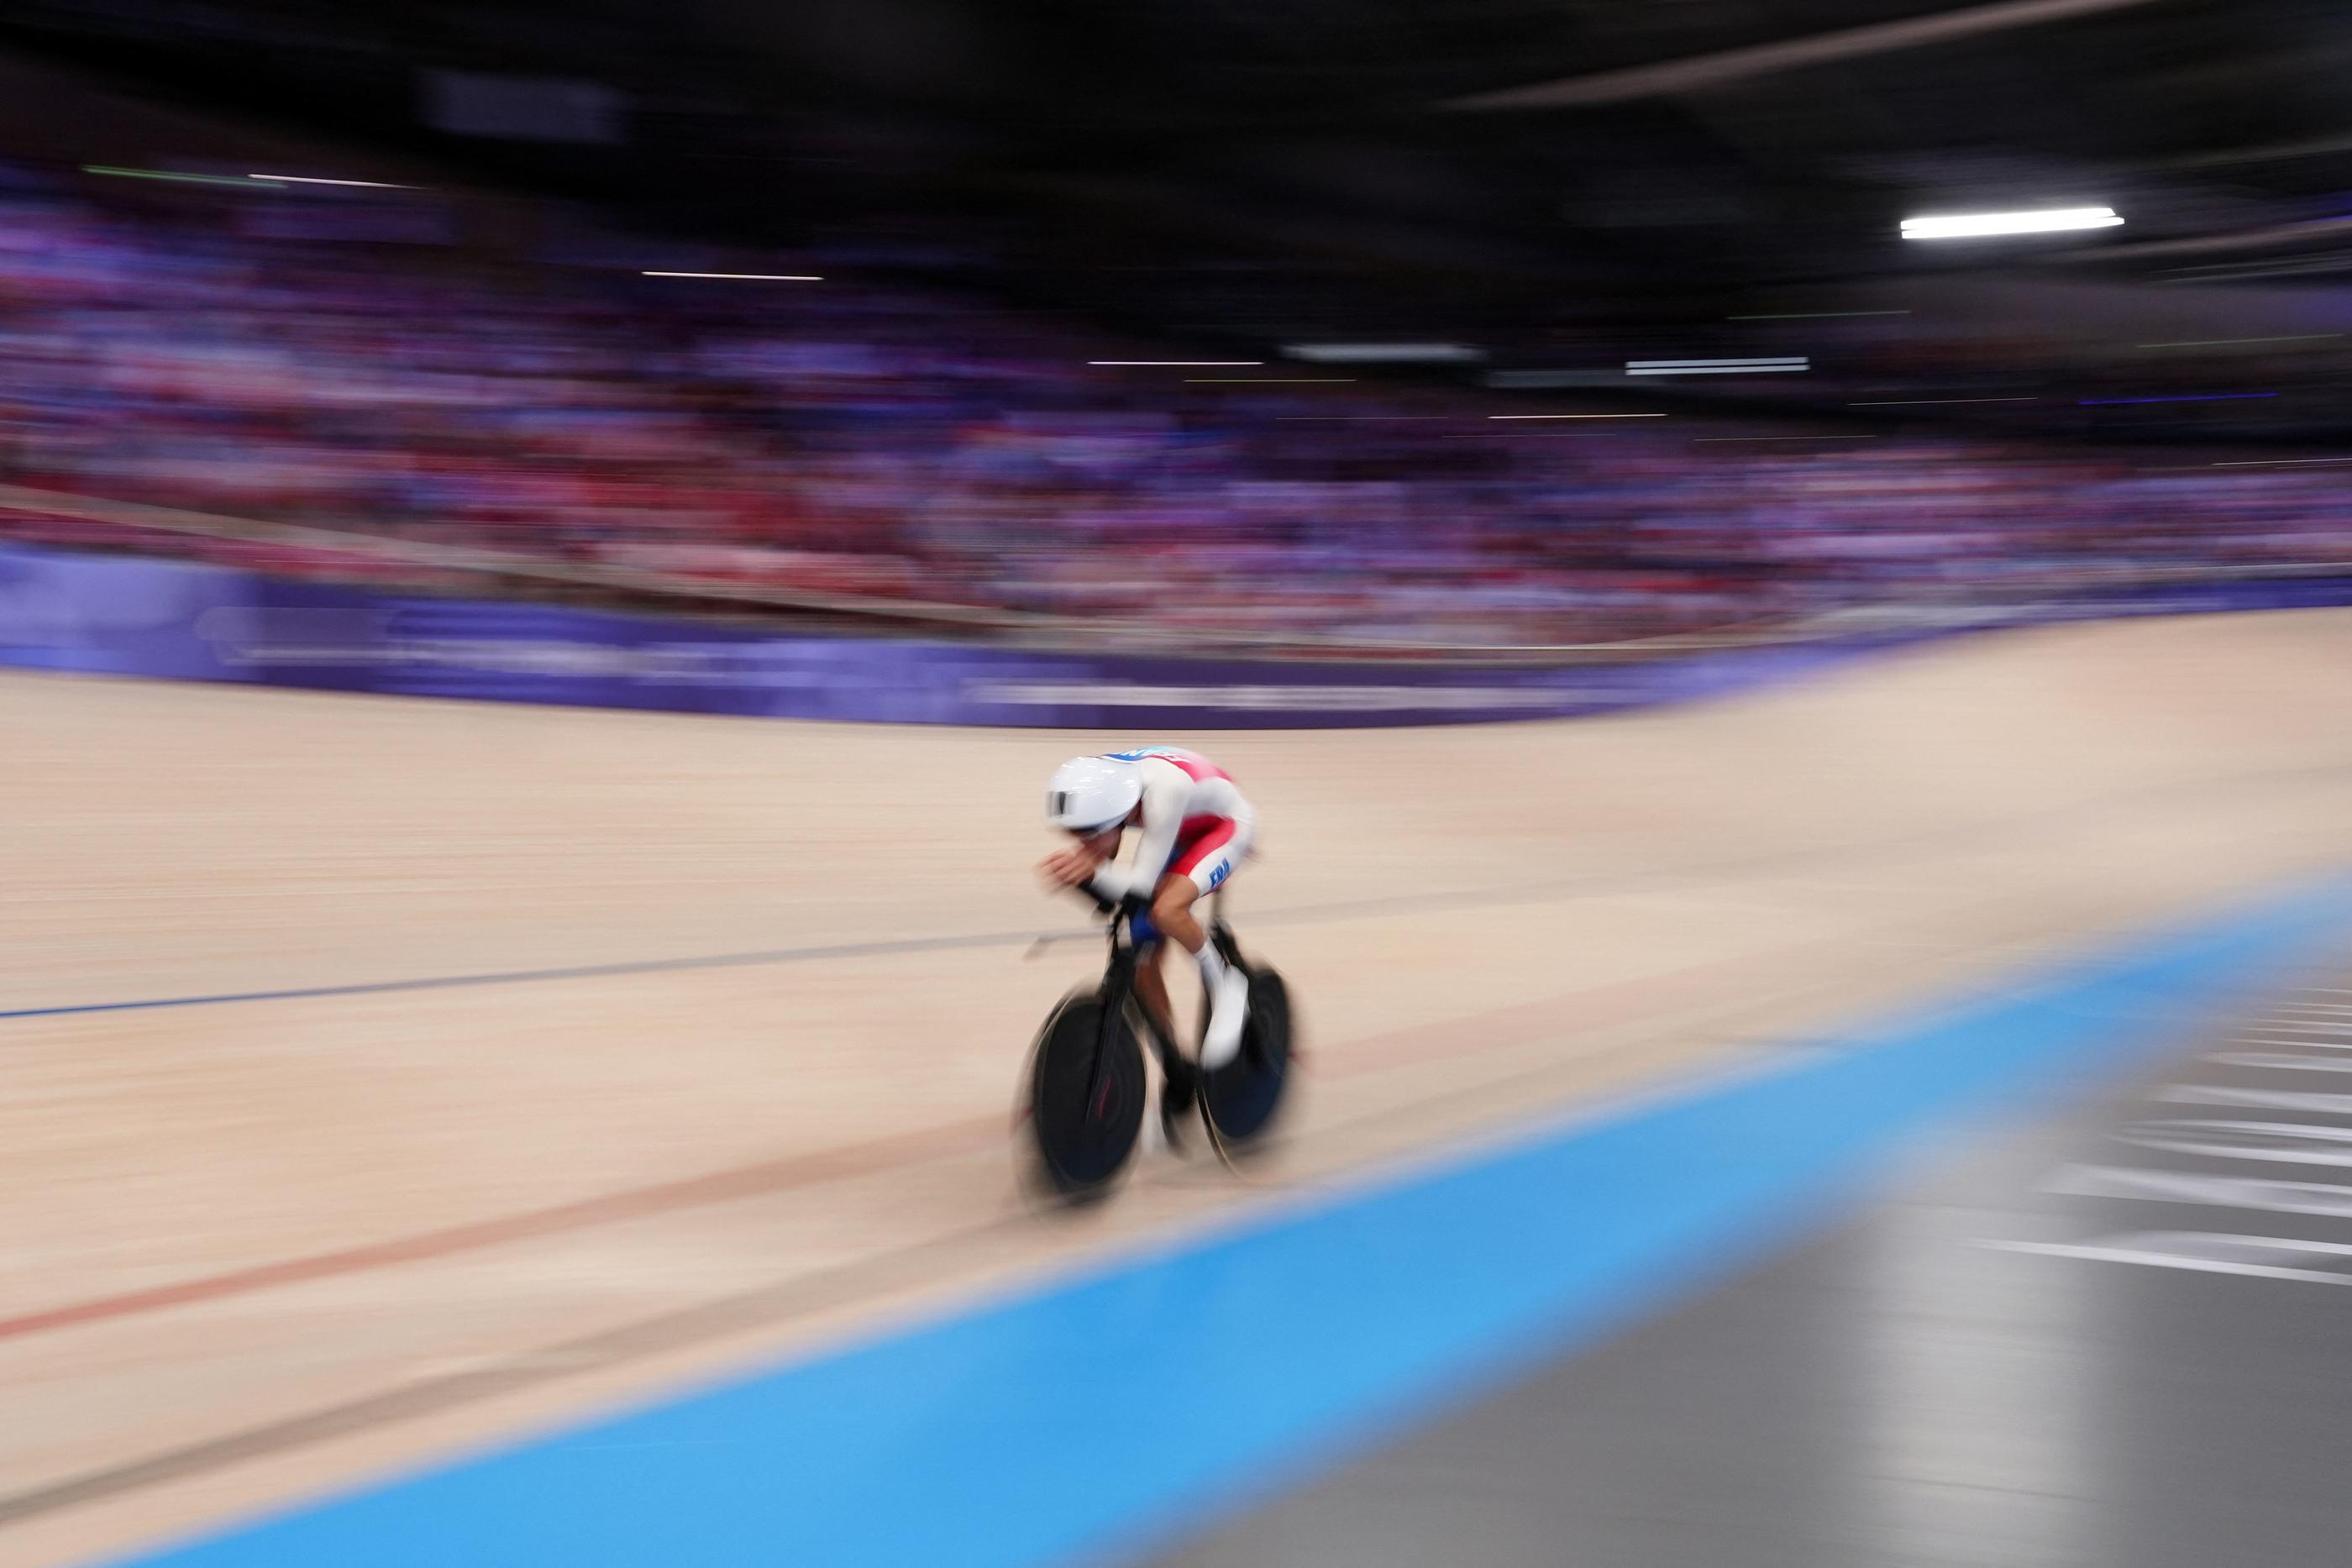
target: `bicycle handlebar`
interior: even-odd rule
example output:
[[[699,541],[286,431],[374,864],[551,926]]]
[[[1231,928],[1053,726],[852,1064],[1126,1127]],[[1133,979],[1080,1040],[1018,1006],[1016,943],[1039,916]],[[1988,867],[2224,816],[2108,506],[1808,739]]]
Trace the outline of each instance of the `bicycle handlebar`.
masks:
[[[1111,899],[1088,884],[1081,883],[1071,887],[1069,891],[1092,902],[1097,912],[1106,917],[1115,925],[1123,918],[1131,918],[1143,913],[1149,908],[1149,901],[1137,894],[1119,899]]]

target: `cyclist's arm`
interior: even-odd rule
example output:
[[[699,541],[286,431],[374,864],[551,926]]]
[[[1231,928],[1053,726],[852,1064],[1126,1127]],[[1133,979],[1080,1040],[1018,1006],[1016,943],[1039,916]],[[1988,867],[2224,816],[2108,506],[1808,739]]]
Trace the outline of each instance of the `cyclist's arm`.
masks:
[[[1190,779],[1173,767],[1146,765],[1139,838],[1135,853],[1128,866],[1107,862],[1095,874],[1090,885],[1108,898],[1150,897],[1172,853],[1193,784]]]

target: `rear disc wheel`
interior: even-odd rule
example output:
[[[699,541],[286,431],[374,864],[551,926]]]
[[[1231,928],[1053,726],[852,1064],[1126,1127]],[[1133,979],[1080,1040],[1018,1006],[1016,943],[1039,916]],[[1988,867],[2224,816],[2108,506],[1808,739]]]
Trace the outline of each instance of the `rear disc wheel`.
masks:
[[[1286,986],[1280,976],[1271,969],[1256,969],[1250,976],[1249,1008],[1239,1051],[1228,1064],[1202,1074],[1200,1092],[1203,1115],[1221,1149],[1234,1154],[1262,1136],[1274,1122],[1281,1106],[1290,1065],[1292,1018]]]

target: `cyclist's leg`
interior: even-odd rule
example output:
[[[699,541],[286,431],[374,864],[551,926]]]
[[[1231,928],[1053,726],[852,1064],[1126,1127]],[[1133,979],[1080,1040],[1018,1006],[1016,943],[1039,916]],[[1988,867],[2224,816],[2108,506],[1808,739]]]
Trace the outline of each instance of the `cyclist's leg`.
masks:
[[[1151,918],[1160,931],[1195,956],[1208,996],[1210,1011],[1202,1053],[1203,1067],[1221,1067],[1237,1052],[1247,1004],[1247,977],[1230,968],[1210,943],[1192,909],[1201,896],[1222,886],[1248,851],[1255,823],[1244,819],[1227,819],[1181,847],[1155,889]]]
[[[1154,890],[1150,917],[1156,927],[1195,956],[1205,948],[1205,933],[1192,910],[1200,899],[1223,886],[1253,847],[1255,822],[1246,819],[1223,819],[1210,829],[1181,842]]]
[[[1164,960],[1169,944],[1156,936],[1147,950],[1139,954],[1135,979],[1136,1001],[1155,1022],[1171,1043],[1178,1039],[1164,969]],[[1164,1136],[1171,1148],[1181,1148],[1184,1141],[1183,1128],[1194,1104],[1196,1071],[1180,1055],[1167,1063],[1160,1102],[1160,1115]]]
[[[1195,956],[1202,949],[1206,934],[1192,911],[1201,895],[1201,890],[1189,875],[1172,869],[1163,873],[1154,891],[1150,917],[1153,925],[1165,937]]]
[[[1139,1003],[1171,1042],[1177,1038],[1165,974],[1164,961],[1167,946],[1166,941],[1155,941],[1146,952],[1139,955],[1135,977],[1135,991]]]

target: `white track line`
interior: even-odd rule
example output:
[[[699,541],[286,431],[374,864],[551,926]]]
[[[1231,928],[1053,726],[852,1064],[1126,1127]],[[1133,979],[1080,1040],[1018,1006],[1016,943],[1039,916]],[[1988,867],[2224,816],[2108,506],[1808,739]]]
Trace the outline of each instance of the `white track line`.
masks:
[[[2111,1166],[2071,1166],[2053,1175],[2042,1190],[2057,1196],[2193,1204],[2333,1218],[2352,1218],[2352,1186]]]
[[[2133,1243],[2165,1242],[2176,1239],[2196,1243],[2243,1243],[2251,1249],[2274,1256],[2313,1255],[2352,1258],[2352,1246],[2265,1238],[2202,1236],[2192,1233],[2156,1233],[2146,1236],[2119,1238],[2116,1244],[2078,1244],[2020,1241],[1989,1241],[1981,1244],[1994,1249],[2045,1256],[2110,1261],[2193,1271],[2340,1285],[2352,1284],[2352,1275],[2327,1270],[2295,1268]]]

